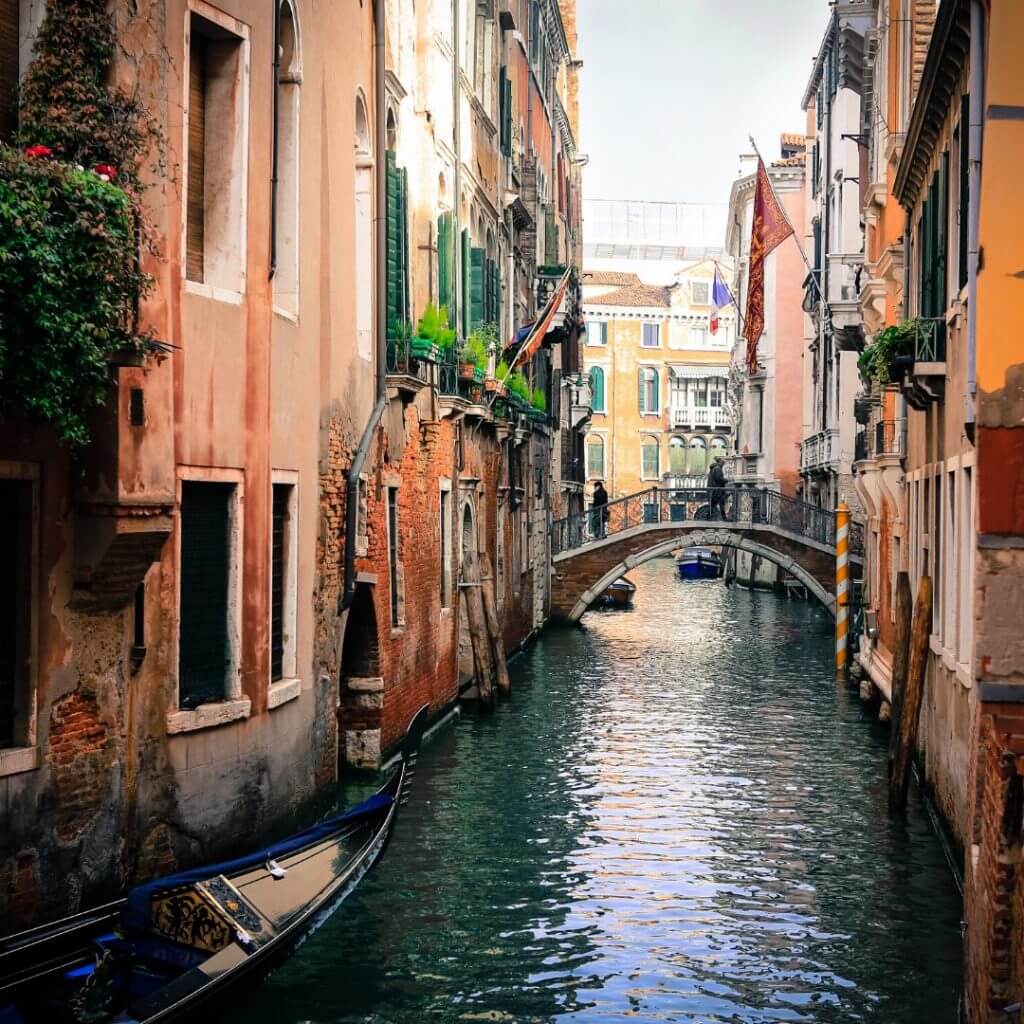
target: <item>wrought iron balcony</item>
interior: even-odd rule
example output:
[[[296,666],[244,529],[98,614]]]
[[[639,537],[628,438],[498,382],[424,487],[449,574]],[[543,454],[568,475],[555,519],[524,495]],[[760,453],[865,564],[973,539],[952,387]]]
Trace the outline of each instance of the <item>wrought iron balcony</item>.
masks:
[[[901,387],[908,404],[915,409],[924,411],[931,403],[941,399],[945,391],[947,326],[944,317],[918,318],[914,338],[913,363],[906,372]]]
[[[903,458],[906,454],[906,422],[903,418],[894,420],[880,420],[875,423],[873,442],[871,453],[873,458],[890,457]]]

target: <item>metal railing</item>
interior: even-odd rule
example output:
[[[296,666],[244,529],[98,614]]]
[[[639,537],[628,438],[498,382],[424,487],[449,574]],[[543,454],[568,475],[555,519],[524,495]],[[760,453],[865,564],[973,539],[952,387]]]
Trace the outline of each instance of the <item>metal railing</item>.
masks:
[[[743,488],[675,488],[654,487],[610,502],[605,506],[558,520],[553,523],[552,550],[556,554],[574,550],[590,542],[612,536],[642,525],[697,523],[735,527],[775,526],[788,532],[830,546],[835,544],[835,513],[767,489]]]
[[[906,453],[906,419],[897,419],[895,420],[880,420],[875,423],[871,457],[903,457]]]
[[[946,356],[946,322],[944,318],[923,318],[918,318],[914,339],[915,343],[914,354],[915,362],[945,362]]]

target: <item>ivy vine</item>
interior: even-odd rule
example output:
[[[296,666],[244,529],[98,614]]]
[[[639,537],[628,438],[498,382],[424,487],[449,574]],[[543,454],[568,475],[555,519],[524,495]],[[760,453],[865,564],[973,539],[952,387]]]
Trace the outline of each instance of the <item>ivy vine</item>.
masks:
[[[15,146],[0,146],[0,412],[40,419],[52,425],[61,439],[76,446],[89,443],[88,416],[110,396],[110,361],[118,352],[147,352],[157,346],[150,334],[137,329],[137,305],[153,285],[140,266],[139,248],[157,249],[142,212],[143,168],[148,155],[163,152],[159,128],[137,97],[108,83],[116,45],[115,26],[103,0],[50,0],[36,42],[34,59],[19,87],[19,130]]]

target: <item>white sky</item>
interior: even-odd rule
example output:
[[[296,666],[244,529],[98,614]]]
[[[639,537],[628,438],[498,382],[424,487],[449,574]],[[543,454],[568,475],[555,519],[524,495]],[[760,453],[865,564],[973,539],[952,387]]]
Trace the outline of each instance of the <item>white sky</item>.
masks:
[[[751,149],[746,137],[752,133],[766,160],[778,156],[778,136],[783,131],[804,132],[806,118],[799,105],[830,14],[827,0],[578,0],[579,56],[583,60],[580,150],[591,158],[584,172],[584,198],[726,203],[738,168],[738,155]]]

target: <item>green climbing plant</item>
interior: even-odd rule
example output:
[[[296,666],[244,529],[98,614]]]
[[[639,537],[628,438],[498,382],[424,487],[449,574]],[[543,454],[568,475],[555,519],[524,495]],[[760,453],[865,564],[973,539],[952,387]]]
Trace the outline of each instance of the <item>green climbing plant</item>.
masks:
[[[35,56],[19,88],[19,129],[15,146],[0,146],[0,413],[37,418],[52,424],[61,439],[75,446],[89,443],[88,415],[110,397],[110,360],[118,353],[144,354],[163,347],[137,325],[137,306],[153,285],[141,267],[140,248],[156,251],[141,205],[143,164],[151,153],[160,161],[163,141],[157,126],[137,97],[108,84],[116,40],[114,25],[103,0],[51,0],[36,40]]]

